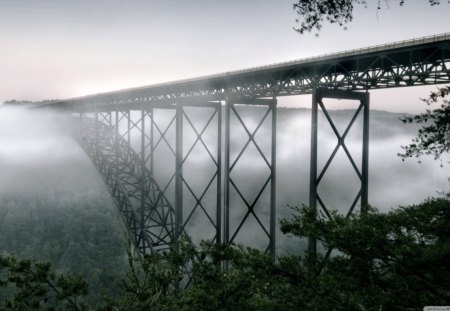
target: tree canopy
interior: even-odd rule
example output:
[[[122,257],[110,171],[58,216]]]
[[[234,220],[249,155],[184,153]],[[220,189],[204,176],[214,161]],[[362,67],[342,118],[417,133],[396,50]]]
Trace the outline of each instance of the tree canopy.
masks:
[[[315,30],[320,31],[324,22],[328,22],[333,24],[337,24],[341,27],[344,27],[353,20],[353,12],[356,6],[367,7],[367,0],[337,0],[333,1],[325,0],[294,0],[293,7],[298,16],[296,22],[299,26],[293,28],[301,34]],[[377,0],[377,10],[381,10],[384,2],[386,4],[393,2],[401,6],[403,6],[407,0],[384,0],[386,1]],[[440,4],[440,0],[427,0],[431,6]]]
[[[78,277],[57,276],[50,272],[48,264],[39,264],[8,258],[0,258],[0,285],[10,289],[9,295],[3,295],[0,308],[14,307],[19,310],[67,309],[76,310],[87,308],[101,310],[392,310],[421,309],[426,305],[448,305],[450,301],[450,267],[447,262],[450,255],[450,196],[444,196],[437,198],[429,199],[420,204],[400,208],[388,213],[380,213],[374,208],[363,214],[357,214],[347,217],[334,213],[332,218],[318,219],[312,217],[310,208],[298,208],[291,219],[282,221],[282,232],[296,236],[314,236],[327,248],[338,250],[323,266],[324,255],[280,256],[274,262],[270,256],[254,249],[205,241],[197,248],[188,241],[182,241],[180,250],[151,254],[142,259],[129,254],[129,271],[126,278],[118,281],[122,290],[116,295],[107,297],[93,305],[83,305],[83,299],[87,292],[87,284]],[[228,268],[222,269],[225,261]]]
[[[439,159],[445,153],[450,152],[450,102],[448,98],[450,91],[450,86],[440,87],[437,91],[432,91],[430,95],[427,99],[422,99],[429,107],[433,107],[435,109],[427,109],[425,113],[418,114],[413,116],[406,116],[401,120],[405,123],[413,123],[422,124],[422,127],[418,131],[417,136],[413,139],[412,143],[406,146],[402,146],[404,153],[399,154],[403,159],[413,157],[419,158],[423,155],[432,155],[435,159]]]

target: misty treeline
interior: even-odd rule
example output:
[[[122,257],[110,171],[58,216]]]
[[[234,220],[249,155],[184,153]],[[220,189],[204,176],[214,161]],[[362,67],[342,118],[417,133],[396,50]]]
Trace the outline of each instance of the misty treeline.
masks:
[[[277,214],[281,220],[277,242],[279,255],[275,263],[259,250],[194,241],[195,246],[188,241],[182,243],[181,251],[149,256],[142,261],[126,251],[127,239],[117,212],[105,189],[96,186],[101,180],[92,173],[93,167],[79,154],[52,158],[32,165],[43,167],[40,179],[21,172],[16,181],[6,167],[2,168],[5,176],[1,181],[0,218],[2,233],[0,239],[1,263],[2,308],[23,310],[53,308],[67,309],[172,310],[262,310],[328,310],[331,306],[337,310],[403,309],[407,307],[422,307],[427,304],[444,304],[449,301],[449,274],[445,259],[449,254],[449,198],[444,196],[385,214],[371,209],[368,215],[356,215],[348,219],[343,218],[352,194],[344,198],[340,194],[358,185],[352,177],[346,159],[339,159],[320,190],[335,212],[333,219],[313,221],[307,208],[292,210],[286,205],[299,206],[307,200],[309,110],[279,108]],[[371,200],[384,211],[394,206],[400,197],[411,203],[430,194],[423,180],[436,187],[434,166],[425,166],[421,176],[417,176],[417,163],[396,165],[398,148],[406,141],[397,138],[410,136],[419,128],[402,126],[398,119],[402,115],[373,111],[371,117],[371,164],[375,166],[371,172]],[[305,237],[312,235],[322,241],[322,250],[333,247],[333,256],[323,265],[323,252],[316,257],[305,255]],[[335,138],[322,117],[320,121],[323,126],[319,134],[326,156],[334,146]],[[355,127],[350,133],[348,147],[359,156],[361,122],[357,120]],[[340,131],[352,116],[353,110],[332,111]],[[241,181],[259,168],[249,155],[241,169]],[[255,246],[259,236],[248,227],[247,236],[238,241]],[[244,108],[242,112],[256,127],[258,111],[254,115]],[[268,210],[264,203],[259,206],[262,218],[267,220]],[[251,197],[257,189],[249,183],[244,189]],[[407,182],[410,193],[403,193],[401,178]],[[175,284],[184,284],[192,277],[191,285],[185,290]],[[53,165],[58,174],[55,180],[51,179]],[[258,138],[269,136],[267,127]],[[38,187],[33,190],[32,178],[36,178]],[[292,128],[300,125],[299,131],[291,134]],[[186,267],[190,267],[191,275],[185,276]],[[69,159],[75,163],[71,166],[64,163]],[[267,142],[262,141],[263,149],[268,147]],[[234,133],[238,145],[240,135]],[[14,161],[6,162],[14,169]],[[64,176],[72,181],[61,181]],[[225,261],[228,269],[222,269]],[[38,262],[49,261],[51,265]],[[72,148],[64,145],[66,151]]]
[[[85,192],[82,197],[75,193],[53,193],[50,191],[30,194],[24,193],[0,199],[0,226],[1,230],[0,241],[1,256],[6,257],[12,255],[17,257],[40,261],[46,261],[51,263],[53,273],[82,275],[92,290],[87,301],[95,301],[104,295],[116,295],[118,291],[116,280],[124,276],[127,268],[127,258],[125,248],[126,237],[118,213],[109,205],[111,201],[106,201],[97,194]]]

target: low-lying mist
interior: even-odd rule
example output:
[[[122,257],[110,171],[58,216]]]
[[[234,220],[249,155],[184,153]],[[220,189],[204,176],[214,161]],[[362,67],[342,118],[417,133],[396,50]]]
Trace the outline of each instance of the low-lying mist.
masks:
[[[30,201],[45,197],[55,209],[61,204],[68,208],[71,200],[84,200],[83,206],[90,204],[85,198],[103,203],[103,208],[115,211],[115,207],[100,177],[88,158],[64,128],[64,118],[59,114],[22,108],[2,107],[0,113],[0,201],[4,207],[8,201],[26,198]],[[402,115],[379,111],[371,111],[370,127],[369,190],[369,202],[383,212],[401,205],[416,203],[426,198],[448,190],[446,163],[441,168],[439,162],[425,157],[419,165],[415,159],[403,161],[396,155],[403,150],[399,146],[408,144],[417,131],[417,127],[403,124],[399,119]],[[308,203],[309,186],[310,130],[310,109],[279,108],[277,123],[277,219],[289,217],[292,212],[288,206],[298,206]],[[319,193],[328,207],[345,213],[359,190],[359,180],[344,152],[340,149],[319,186]],[[233,170],[231,176],[249,202],[253,200],[271,172],[255,147],[251,142]],[[184,173],[198,197],[216,170],[204,148],[195,147],[185,164]],[[155,155],[155,177],[164,187],[174,172],[174,159],[167,144],[162,140],[160,149]],[[319,173],[337,143],[336,137],[322,114],[319,119]],[[264,233],[251,214],[244,226],[245,230],[237,234],[235,241],[264,248],[267,243]],[[195,239],[212,238],[215,230],[201,212],[194,215],[190,224],[186,229]],[[346,144],[358,166],[361,162],[362,120],[359,116],[347,137]],[[247,140],[246,134],[237,119],[232,117],[231,148],[231,159],[232,163]],[[236,228],[248,210],[233,189],[231,193],[232,209],[230,213],[232,233]],[[262,125],[255,137],[261,150],[270,162],[270,116]],[[268,230],[269,198],[270,182],[255,208],[255,213]],[[264,114],[264,107],[242,108],[240,110],[251,132]],[[277,237],[278,250],[293,251],[303,248],[304,241],[290,240],[278,232]],[[213,119],[211,129],[205,130],[204,141],[214,155],[217,150],[217,120]],[[330,111],[341,134],[353,114],[353,110]],[[205,196],[204,208],[214,215],[216,189],[214,184]],[[184,216],[188,215],[197,202],[185,187],[184,191],[185,207]],[[196,137],[185,122],[185,154]],[[192,114],[192,121],[204,125],[205,121],[201,121],[207,114],[203,112],[198,115]],[[172,116],[161,114],[162,129],[169,124]],[[132,141],[137,141],[139,133],[131,133]],[[173,192],[169,187],[166,194],[172,201]],[[168,131],[169,146],[175,134]],[[140,144],[132,144],[135,149]],[[81,204],[73,204],[79,208]]]
[[[12,194],[32,194],[38,192],[47,192],[70,191],[75,193],[88,190],[98,192],[104,188],[100,178],[84,153],[77,144],[68,134],[63,125],[63,118],[57,114],[53,113],[22,108],[6,107],[1,107],[0,112],[0,168],[2,172],[0,179],[0,197],[7,197]]]
[[[63,118],[57,114],[21,108],[0,107],[0,185],[0,251],[1,255],[10,254],[23,258],[50,261],[54,271],[61,273],[81,274],[93,288],[102,288],[105,292],[113,295],[117,291],[116,284],[111,282],[111,278],[120,279],[126,269],[125,235],[122,223],[106,188],[87,156],[64,129]],[[101,294],[92,292],[92,302],[96,302]]]

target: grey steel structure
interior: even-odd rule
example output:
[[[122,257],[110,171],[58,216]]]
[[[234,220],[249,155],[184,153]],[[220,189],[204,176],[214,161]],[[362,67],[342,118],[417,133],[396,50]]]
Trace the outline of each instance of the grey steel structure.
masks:
[[[359,203],[363,209],[368,203],[368,160],[369,90],[374,89],[450,83],[450,33],[435,36],[272,65],[197,78],[58,101],[45,106],[60,109],[81,115],[79,141],[105,180],[131,234],[134,243],[141,254],[176,246],[181,235],[190,236],[189,229],[195,213],[201,213],[211,229],[203,238],[229,243],[245,228],[247,217],[254,217],[267,238],[267,251],[275,254],[276,138],[277,96],[313,94],[312,116],[310,195],[310,205],[330,215],[317,189],[338,149],[344,150],[360,180],[360,188],[348,212],[349,216]],[[270,172],[255,200],[250,200],[242,193],[232,174],[246,149],[250,145],[255,147]],[[200,145],[214,168],[207,185],[199,191],[193,188],[185,173],[192,150]],[[337,130],[323,102],[323,98],[354,99],[360,103],[354,117],[343,134]],[[324,167],[319,169],[317,165],[318,140],[317,127],[319,107],[337,136],[336,148]],[[345,143],[347,134],[359,113],[363,114],[362,168],[357,166]],[[155,176],[154,152],[163,145],[170,150],[173,172],[163,183]],[[250,131],[236,106],[250,106],[266,107],[266,112],[255,130]],[[249,139],[241,150],[233,150],[231,136],[236,124],[241,125]],[[264,123],[270,128],[270,153],[262,151],[255,135]],[[230,202],[230,191],[235,191],[246,207],[237,220],[229,216],[233,208]],[[188,113],[189,108],[209,112],[202,127],[195,125]],[[258,213],[262,206],[260,198],[263,191],[268,191],[268,221],[262,221]],[[169,122],[163,126],[158,123],[157,112],[162,110],[172,113]],[[192,129],[196,137],[193,145],[186,146],[185,129]],[[215,127],[215,145],[204,141],[209,127]],[[205,205],[208,190],[215,193],[214,208]],[[132,131],[139,132],[139,143],[133,142]],[[311,251],[316,251],[316,242],[311,238],[309,245]],[[191,195],[190,208],[184,198],[187,192]]]
[[[317,89],[313,91],[312,102],[311,137],[310,180],[310,195],[309,206],[317,211],[317,203],[319,203],[320,209],[327,217],[332,219],[332,215],[322,199],[318,190],[319,185],[339,150],[340,149],[344,150],[346,156],[349,160],[353,168],[359,179],[361,186],[357,193],[346,214],[347,217],[351,215],[355,208],[358,202],[360,202],[362,213],[366,210],[369,204],[368,197],[368,170],[369,148],[369,92],[351,92],[339,90]],[[318,156],[318,108],[320,107],[338,140],[332,153],[319,173],[317,160]],[[323,101],[326,98],[330,98],[352,100],[360,102],[354,114],[343,133],[339,132]],[[351,153],[345,143],[345,138],[354,124],[356,118],[362,113],[363,115],[362,151],[361,168],[358,167]],[[310,238],[308,248],[311,253],[315,253],[317,248],[315,239]],[[332,249],[328,249],[325,255],[324,263],[331,253]]]

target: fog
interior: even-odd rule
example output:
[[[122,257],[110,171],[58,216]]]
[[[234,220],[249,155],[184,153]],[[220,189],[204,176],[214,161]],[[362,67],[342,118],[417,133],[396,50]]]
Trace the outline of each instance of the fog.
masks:
[[[0,107],[0,196],[3,201],[19,196],[27,196],[32,200],[34,196],[62,196],[66,193],[75,193],[79,197],[97,196],[115,208],[105,186],[90,161],[65,128],[64,118],[58,114],[22,108]],[[420,165],[415,159],[403,161],[396,155],[402,150],[400,146],[408,144],[417,130],[416,126],[402,124],[399,120],[400,114],[372,110],[370,119],[369,202],[384,212],[401,205],[417,203],[426,198],[448,190],[447,159],[441,163],[425,157]],[[277,219],[289,217],[291,213],[289,206],[300,206],[309,202],[310,110],[281,108],[278,110],[277,151]],[[191,152],[184,165],[184,177],[198,198],[214,176],[216,168],[214,161],[217,151],[217,117],[212,110],[192,109],[187,112],[197,131],[201,132],[212,115],[212,119],[202,138],[214,158],[206,152],[200,141],[191,151],[191,145],[196,141],[195,133],[184,119],[184,155]],[[359,181],[344,152],[340,149],[319,186],[319,193],[328,207],[345,214],[358,191]],[[253,201],[261,187],[270,175],[270,171],[254,144],[250,143],[231,173],[231,177],[249,202]],[[173,188],[174,158],[168,146],[174,147],[174,129],[170,128],[166,133],[167,142],[162,140],[155,152],[154,165],[155,177],[161,188],[167,187],[166,197],[173,203]],[[236,235],[235,242],[243,243],[264,249],[267,245],[267,238],[254,216],[250,215],[244,224],[244,228]],[[319,172],[337,143],[336,137],[321,113],[319,119]],[[192,216],[186,230],[195,240],[214,237],[214,227],[199,207]],[[360,168],[362,120],[359,116],[346,139],[346,144],[356,163]],[[247,140],[246,133],[236,117],[232,114],[231,149],[232,164]],[[231,194],[231,232],[233,233],[248,210],[232,187]],[[250,132],[254,130],[265,113],[265,107],[242,107],[238,109]],[[270,163],[270,113],[255,136],[255,140]],[[255,213],[263,225],[268,228],[270,182],[255,207]],[[215,180],[203,198],[203,207],[210,215],[215,216],[215,198],[216,186]],[[353,110],[330,111],[341,134],[353,114]],[[277,238],[278,250],[299,250],[299,241],[287,238],[278,231]],[[188,217],[196,204],[196,199],[184,185],[184,217]],[[162,132],[172,122],[173,112],[158,111],[154,113]],[[138,130],[130,134],[133,148],[138,148]],[[155,142],[161,138],[160,133],[155,133]],[[328,104],[333,108],[333,101]]]
[[[369,169],[369,200],[372,205],[384,211],[396,206],[415,203],[427,197],[436,195],[438,191],[447,191],[449,185],[447,181],[448,173],[445,168],[446,158],[441,162],[426,157],[422,158],[420,165],[416,159],[401,160],[397,154],[402,152],[401,146],[410,143],[418,128],[414,125],[405,125],[398,119],[403,115],[380,111],[372,110],[370,120]],[[297,183],[304,185],[303,179],[309,177],[310,111],[306,110],[296,114],[286,113],[286,124],[279,122],[278,169],[280,197],[284,191],[289,191],[290,204],[296,204],[295,192],[290,189],[291,179],[295,178]],[[328,193],[328,202],[338,208],[346,188],[350,188],[358,179],[349,161],[341,147],[319,186],[329,188],[337,197],[332,197]],[[337,139],[322,114],[319,114],[318,163],[319,173],[337,144]],[[360,170],[362,149],[362,121],[360,115],[346,138],[346,144],[355,162]],[[337,126],[341,134],[344,128],[343,123],[347,124],[354,112],[349,110],[331,111],[332,118],[341,126]],[[307,202],[308,188],[300,194],[300,202]],[[319,187],[319,193],[323,190]]]
[[[76,192],[89,190],[98,191],[102,188],[101,179],[95,171],[84,153],[64,129],[61,117],[55,114],[22,108],[1,107],[0,112],[0,169],[2,173],[0,177],[0,196],[5,197],[11,194],[22,193],[30,194],[43,191],[47,192],[70,191]]]

